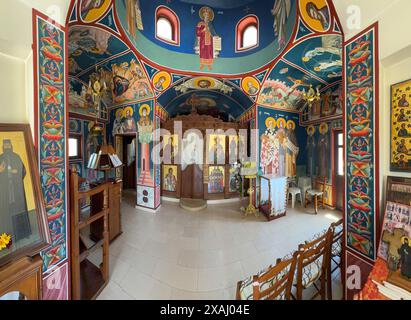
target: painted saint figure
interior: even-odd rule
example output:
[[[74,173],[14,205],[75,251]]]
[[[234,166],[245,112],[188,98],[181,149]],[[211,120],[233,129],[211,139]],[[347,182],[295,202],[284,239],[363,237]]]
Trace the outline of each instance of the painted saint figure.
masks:
[[[328,126],[323,126],[320,130],[320,134],[318,144],[318,153],[319,157],[318,172],[319,177],[327,177],[328,175],[329,159],[328,161],[329,147]]]
[[[31,234],[31,229],[27,206],[25,189],[24,184],[24,180],[26,176],[26,169],[22,160],[18,154],[13,151],[13,146],[11,140],[5,139],[3,142],[3,154],[0,155],[0,186],[1,190],[0,195],[0,224],[2,232],[5,232],[14,236],[16,241],[29,237]]]
[[[399,106],[399,107],[403,108],[405,107],[409,107],[409,104],[407,100],[407,95],[405,94],[403,94],[398,104]]]
[[[211,22],[214,20],[214,13],[212,9],[208,7],[204,7],[200,9],[199,15],[202,21],[197,24],[196,31],[197,40],[195,48],[197,52],[200,56],[200,70],[203,70],[206,65],[210,71],[211,70],[216,56],[220,48],[214,48],[214,37],[218,37],[216,32]]]
[[[81,10],[81,14],[83,18],[87,16],[90,11],[94,9],[98,9],[102,7],[103,6],[105,1],[103,0],[84,0],[82,3]]]
[[[166,80],[165,76],[161,76],[155,84],[155,89],[159,91],[163,91],[165,88],[164,89],[164,84],[166,81]]]
[[[112,136],[114,137],[115,135],[122,134],[124,133],[123,122],[122,123],[123,114],[123,110],[118,110],[116,113],[116,117],[113,123],[113,125]]]
[[[310,127],[306,129],[308,134],[307,137],[307,142],[306,146],[307,156],[308,161],[307,172],[308,176],[313,177],[315,173],[314,171],[315,161],[315,157],[316,143],[314,135],[315,133],[315,129],[314,127]]]
[[[399,153],[408,154],[408,148],[407,148],[405,139],[401,139],[400,143],[397,148],[397,152]]]
[[[320,22],[322,27],[324,31],[328,29],[329,25],[329,19],[328,8],[327,6],[323,7],[325,8],[319,9],[314,2],[308,2],[306,6],[306,8],[307,12],[310,17],[311,18]]]
[[[403,243],[400,249],[398,249],[398,254],[400,255],[401,269],[401,275],[408,280],[411,280],[411,248],[409,242],[409,238],[405,237],[404,236]]]
[[[164,186],[166,191],[173,192],[175,192],[176,191],[177,181],[172,168],[169,168],[168,172],[165,178]]]
[[[281,50],[286,44],[286,24],[289,16],[291,12],[291,0],[276,0],[273,8],[271,11],[274,18],[274,25],[275,34],[278,38],[279,50]]]
[[[408,137],[409,135],[408,128],[407,130],[406,125],[404,122],[401,126],[400,130],[398,132],[398,136],[401,137]]]
[[[132,107],[129,107],[125,109],[125,116],[123,125],[124,131],[124,132],[131,133],[136,132],[136,126],[135,121],[133,117],[133,111]]]

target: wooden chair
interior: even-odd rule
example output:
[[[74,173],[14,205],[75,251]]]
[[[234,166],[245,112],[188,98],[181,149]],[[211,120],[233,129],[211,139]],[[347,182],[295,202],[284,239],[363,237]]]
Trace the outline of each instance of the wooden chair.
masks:
[[[296,297],[292,297],[297,300],[302,300],[302,292],[312,286],[314,286],[317,292],[311,299],[311,300],[315,299],[319,294],[322,300],[326,300],[326,293],[327,289],[326,284],[328,267],[330,263],[331,239],[332,233],[331,228],[328,231],[314,240],[305,244],[299,245],[299,251],[296,276],[294,280],[294,285],[296,288]],[[320,287],[318,287],[316,282],[320,281]]]
[[[343,234],[343,218],[337,222],[333,223],[331,226],[332,233],[330,258],[330,262],[328,268],[327,277],[328,277],[327,281],[328,299],[332,301],[332,274],[339,269],[340,269],[341,278],[341,282],[343,282],[343,262],[344,264],[342,248]],[[333,269],[333,263],[334,262],[335,266]]]
[[[326,181],[326,177],[322,177],[320,183],[321,185],[321,189],[316,189],[316,188],[315,184],[312,189],[307,190],[305,196],[305,207],[306,209],[309,202],[309,198],[310,196],[313,200],[314,204],[315,214],[318,214],[318,202],[320,198],[321,200],[322,208],[325,209],[325,193]],[[313,182],[316,183],[316,181]]]
[[[264,300],[291,300],[291,292],[298,256],[298,252],[295,252],[290,259],[283,260],[279,259],[277,260],[277,264],[259,275],[255,275],[246,282],[240,281],[237,286],[237,300],[243,300],[242,293],[246,300]]]

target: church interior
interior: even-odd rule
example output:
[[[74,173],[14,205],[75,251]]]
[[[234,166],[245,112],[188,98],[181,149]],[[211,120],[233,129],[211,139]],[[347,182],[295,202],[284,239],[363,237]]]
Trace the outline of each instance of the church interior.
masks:
[[[411,35],[404,31],[411,27],[407,14],[411,9],[410,1],[327,0],[6,0],[0,2],[0,90],[2,98],[0,124],[0,300],[407,300],[411,299]]]

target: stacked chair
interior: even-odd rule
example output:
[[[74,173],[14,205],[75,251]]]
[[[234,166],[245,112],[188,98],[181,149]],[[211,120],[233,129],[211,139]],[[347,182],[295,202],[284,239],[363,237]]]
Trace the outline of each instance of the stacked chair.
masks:
[[[309,299],[314,299],[320,296],[322,300],[332,299],[332,275],[338,268],[343,275],[342,268],[343,263],[342,254],[343,223],[341,219],[340,221],[331,225],[328,229],[317,235],[311,240],[301,244],[296,252],[278,260],[276,264],[256,275],[238,283],[237,288],[237,300],[302,300],[304,291],[313,287],[316,293]]]

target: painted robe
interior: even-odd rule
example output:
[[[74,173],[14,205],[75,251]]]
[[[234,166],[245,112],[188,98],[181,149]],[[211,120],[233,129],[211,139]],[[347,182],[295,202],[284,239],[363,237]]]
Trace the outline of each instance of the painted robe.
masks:
[[[198,44],[195,46],[199,48],[200,60],[201,65],[206,65],[210,66],[213,65],[214,59],[214,51],[213,36],[217,35],[211,23],[207,23],[202,21],[197,25],[196,30]]]

